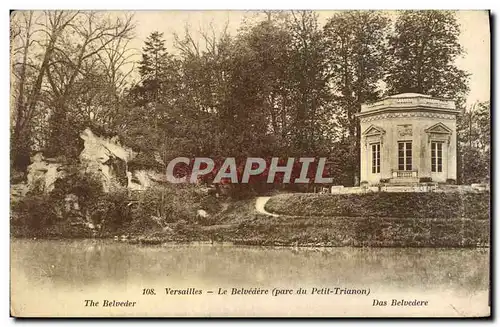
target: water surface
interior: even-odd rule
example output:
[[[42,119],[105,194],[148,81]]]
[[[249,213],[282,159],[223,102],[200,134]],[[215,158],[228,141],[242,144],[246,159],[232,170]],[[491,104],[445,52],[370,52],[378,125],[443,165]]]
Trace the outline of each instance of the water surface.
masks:
[[[489,274],[489,249],[370,248],[308,248],[300,249],[197,244],[185,245],[140,246],[109,240],[38,240],[12,239],[11,244],[11,269],[12,309],[22,315],[37,316],[55,315],[70,316],[146,315],[150,316],[191,315],[213,316],[268,315],[319,315],[323,316],[356,315],[430,315],[451,316],[472,314],[479,315],[487,313]],[[217,295],[219,289],[243,288],[270,289],[305,289],[308,294],[283,296],[249,295]],[[429,300],[429,307],[373,307],[374,299],[390,301],[394,299]],[[84,307],[84,299],[100,300],[128,300],[138,302],[133,308]],[[312,288],[369,289],[370,295],[310,295]],[[203,295],[165,295],[165,288],[184,290],[190,288],[203,291]],[[142,296],[143,288],[155,288],[155,296]]]

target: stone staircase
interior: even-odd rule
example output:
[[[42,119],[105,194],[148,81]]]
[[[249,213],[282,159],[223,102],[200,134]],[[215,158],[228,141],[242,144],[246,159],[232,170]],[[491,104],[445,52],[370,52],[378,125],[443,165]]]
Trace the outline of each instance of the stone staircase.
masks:
[[[407,185],[415,185],[419,183],[419,178],[417,177],[394,177],[389,180],[389,184],[394,185],[392,186],[398,185],[402,185],[400,186]]]
[[[414,186],[419,183],[418,171],[414,170],[406,171],[397,170],[393,170],[392,172],[392,176],[389,180],[389,184],[394,185],[399,185],[404,186],[409,185]]]

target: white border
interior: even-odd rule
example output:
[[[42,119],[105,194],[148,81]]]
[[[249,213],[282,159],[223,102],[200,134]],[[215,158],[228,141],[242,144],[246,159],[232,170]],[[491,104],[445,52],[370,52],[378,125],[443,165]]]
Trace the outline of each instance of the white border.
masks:
[[[281,1],[257,0],[242,2],[216,0],[208,2],[187,0],[176,2],[172,2],[125,0],[118,1],[88,0],[78,3],[65,0],[25,1],[16,1],[8,0],[1,3],[2,10],[0,11],[1,55],[0,76],[2,76],[0,122],[0,141],[1,153],[3,158],[0,162],[0,193],[3,224],[1,243],[2,262],[0,290],[0,320],[2,326],[14,324],[14,320],[9,317],[9,238],[9,164],[8,160],[9,148],[9,64],[9,20],[8,9],[130,9],[137,10],[168,9],[172,10],[207,9],[241,9],[245,10],[258,9],[492,9],[492,14],[498,19],[500,0],[490,1],[481,0],[467,1],[463,0],[449,1],[421,0],[413,2],[393,1],[358,1],[354,0],[329,2],[316,0],[300,1],[295,0]],[[495,88],[491,94],[499,94],[499,88],[497,79],[498,65],[492,67],[494,71],[492,82]],[[495,58],[498,59],[498,31],[496,26],[492,26],[495,40],[493,41]],[[55,321],[30,321],[23,323],[51,326]],[[436,325],[445,321],[429,321],[411,322],[405,321],[410,324],[423,323],[427,325]],[[112,321],[108,321],[76,322],[80,324],[90,323],[94,326],[101,326]],[[494,235],[498,236],[500,223],[492,215],[492,219],[496,221]],[[500,134],[497,130],[492,145],[500,144]],[[499,195],[496,191],[492,203],[500,204]],[[119,320],[111,323],[127,324],[136,322]],[[179,324],[169,320],[156,322],[163,324]],[[386,324],[388,321],[370,321],[370,324]],[[353,324],[347,321],[331,321],[336,324]],[[59,325],[67,325],[74,321],[55,322]],[[500,161],[498,151],[496,151],[495,164]],[[253,321],[259,324],[269,324],[273,322]],[[498,247],[498,241],[495,246],[492,253],[497,253]],[[494,181],[496,187],[499,178],[497,173]],[[467,323],[478,323],[481,321],[470,321]],[[495,125],[498,118],[495,113]],[[140,323],[152,323],[146,320]],[[500,297],[495,296],[497,303]],[[403,321],[392,321],[397,324]],[[457,321],[447,321],[453,324]],[[225,323],[238,323],[236,321]],[[495,99],[496,104],[500,99]],[[187,322],[181,322],[184,326]]]

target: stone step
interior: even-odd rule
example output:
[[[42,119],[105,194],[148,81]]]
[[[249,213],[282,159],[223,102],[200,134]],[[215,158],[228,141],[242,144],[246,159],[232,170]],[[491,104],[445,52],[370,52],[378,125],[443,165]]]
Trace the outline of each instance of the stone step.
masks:
[[[417,178],[391,178],[389,181],[390,184],[417,184],[419,183],[419,179]]]

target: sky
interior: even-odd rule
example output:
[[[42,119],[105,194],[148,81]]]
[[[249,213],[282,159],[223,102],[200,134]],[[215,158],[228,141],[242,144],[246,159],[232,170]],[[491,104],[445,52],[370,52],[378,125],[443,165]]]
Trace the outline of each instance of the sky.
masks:
[[[197,30],[208,30],[212,24],[216,32],[220,32],[227,23],[229,33],[235,35],[243,20],[255,18],[256,12],[246,11],[209,11],[137,11],[133,13],[136,23],[136,38],[130,43],[139,53],[147,37],[152,31],[157,30],[164,33],[169,52],[174,52],[172,48],[174,39],[172,34],[176,33],[183,37],[186,24],[192,32],[194,36],[198,35]],[[488,12],[475,10],[473,11],[457,11],[457,18],[461,28],[461,34],[459,40],[465,51],[464,56],[456,61],[457,66],[470,74],[470,90],[467,100],[469,106],[478,101],[486,101],[490,99],[490,44]],[[334,12],[330,11],[317,11],[320,24],[323,25]],[[393,16],[393,11],[388,13]]]

